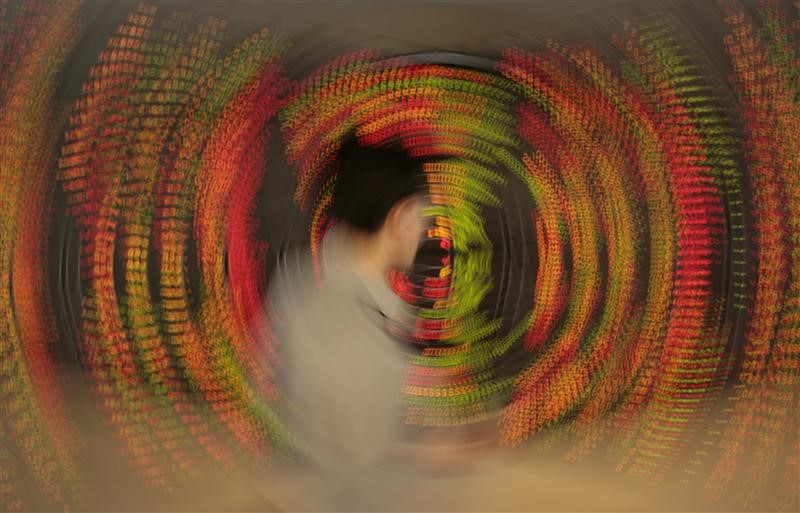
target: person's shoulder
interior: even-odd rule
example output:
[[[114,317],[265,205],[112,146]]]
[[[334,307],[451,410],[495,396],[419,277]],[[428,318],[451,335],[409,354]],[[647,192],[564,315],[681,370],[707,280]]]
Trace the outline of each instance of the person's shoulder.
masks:
[[[314,273],[309,251],[303,248],[286,248],[279,252],[276,264],[269,274],[267,285],[267,295],[274,308],[278,310],[298,308],[303,303],[310,292]]]
[[[324,272],[318,275],[315,271],[310,251],[301,249],[289,249],[279,260],[270,277],[267,293],[271,304],[274,324],[283,326],[284,335],[288,336],[290,331],[318,337],[323,334],[332,336],[343,331],[356,314],[354,298],[345,287],[339,286],[338,280],[331,280]]]

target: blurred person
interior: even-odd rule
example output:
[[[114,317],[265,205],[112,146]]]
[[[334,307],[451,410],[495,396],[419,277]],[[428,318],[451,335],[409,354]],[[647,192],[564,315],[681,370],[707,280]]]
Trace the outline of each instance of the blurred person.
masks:
[[[323,238],[319,283],[309,253],[296,251],[282,257],[270,280],[270,300],[283,364],[278,381],[289,409],[289,427],[299,440],[300,458],[319,480],[314,492],[304,490],[293,507],[309,507],[310,493],[319,493],[320,507],[332,509],[379,508],[393,479],[391,473],[424,463],[424,455],[439,452],[438,461],[445,462],[444,444],[420,452],[420,444],[408,441],[400,395],[405,369],[413,347],[387,334],[386,322],[399,320],[403,313],[402,302],[386,281],[391,270],[406,271],[411,268],[428,223],[422,213],[429,201],[422,165],[400,148],[365,147],[352,139],[342,145],[335,167],[336,174],[329,214],[338,221]]]

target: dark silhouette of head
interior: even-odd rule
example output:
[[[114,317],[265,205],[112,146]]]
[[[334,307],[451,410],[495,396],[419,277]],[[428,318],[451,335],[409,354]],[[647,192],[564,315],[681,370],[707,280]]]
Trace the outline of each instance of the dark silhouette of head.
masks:
[[[368,146],[360,144],[354,137],[348,137],[340,148],[337,159],[330,169],[335,173],[332,202],[328,213],[343,224],[362,254],[362,260],[371,262],[368,266],[379,270],[392,269],[408,270],[413,264],[418,247],[424,235],[426,223],[422,213],[428,202],[428,188],[421,160],[412,157],[400,146]]]
[[[377,232],[383,225],[390,210],[403,200],[413,196],[426,194],[426,184],[421,161],[410,156],[407,151],[398,146],[381,147],[360,145],[354,137],[349,137],[342,145],[334,166],[336,174],[332,204],[328,213],[352,227],[372,233]]]

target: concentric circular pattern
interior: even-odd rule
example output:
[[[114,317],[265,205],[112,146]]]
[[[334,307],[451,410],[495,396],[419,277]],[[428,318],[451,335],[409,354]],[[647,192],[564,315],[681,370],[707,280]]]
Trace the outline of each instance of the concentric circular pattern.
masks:
[[[254,226],[249,216],[260,181],[269,131],[264,127],[281,105],[280,97],[288,85],[277,62],[283,45],[264,30],[243,41],[225,59],[215,56],[224,23],[212,19],[191,34],[179,15],[156,23],[155,8],[141,7],[120,30],[100,59],[73,114],[60,159],[60,176],[69,195],[69,211],[82,228],[81,268],[83,291],[81,347],[101,405],[118,431],[133,462],[148,483],[169,489],[177,479],[191,478],[207,465],[231,466],[240,453],[263,461],[281,445],[281,425],[270,406],[278,396],[261,363],[272,358],[265,326],[251,323],[259,310],[264,281],[257,279],[264,264],[266,243],[254,240]],[[186,258],[193,253],[200,277],[199,294],[191,290]]]
[[[426,212],[434,219],[426,244],[438,249],[439,257],[423,267],[412,277],[395,276],[395,289],[418,308],[416,324],[403,330],[411,340],[444,343],[426,347],[410,367],[404,391],[408,402],[408,423],[440,426],[466,423],[480,418],[488,411],[486,402],[496,396],[499,389],[511,387],[511,380],[494,380],[493,364],[501,354],[497,339],[489,338],[501,325],[479,307],[491,288],[492,244],[483,225],[483,209],[502,204],[494,189],[508,182],[495,168],[506,162],[521,167],[509,151],[521,147],[515,132],[513,110],[520,90],[511,82],[488,72],[440,65],[415,64],[411,58],[378,60],[374,54],[365,52],[348,55],[322,67],[300,84],[299,91],[282,113],[289,163],[297,165],[298,185],[295,197],[302,206],[310,203],[321,171],[329,167],[343,135],[353,131],[363,144],[383,145],[391,141],[406,147],[412,155],[437,159],[425,165],[433,205]],[[319,256],[319,242],[332,221],[323,213],[329,202],[329,188],[322,182],[315,203],[310,232],[312,254]]]
[[[318,272],[325,266],[324,234],[336,221],[327,214],[334,178],[326,174],[346,133],[372,145],[396,143],[425,160],[433,221],[413,272],[390,278],[414,315],[414,323],[391,328],[421,350],[411,359],[402,393],[409,425],[448,426],[497,421],[500,444],[556,451],[575,463],[598,453],[631,479],[700,483],[711,501],[733,493],[744,507],[796,508],[800,478],[798,411],[800,368],[800,23],[797,10],[766,1],[751,13],[736,2],[720,2],[719,15],[729,30],[722,42],[732,71],[725,89],[714,82],[669,20],[642,21],[607,36],[615,51],[549,40],[545,48],[507,48],[492,59],[442,53],[387,56],[367,49],[334,57],[295,82],[285,68],[287,40],[263,28],[222,52],[227,23],[214,17],[196,27],[188,14],[143,4],[133,10],[101,52],[70,111],[54,108],[60,69],[79,38],[79,5],[0,4],[0,264],[5,279],[0,287],[0,420],[0,499],[7,510],[28,509],[40,499],[59,508],[91,505],[92,484],[82,467],[85,444],[62,391],[67,334],[58,332],[48,258],[54,216],[67,215],[80,234],[76,348],[99,415],[113,431],[125,458],[145,485],[167,494],[212,473],[292,455],[293,437],[283,422],[281,389],[273,382],[279,347],[264,314],[269,256],[287,241],[265,239],[258,214],[265,176],[289,169],[295,209],[308,219],[306,235]],[[66,213],[53,199],[64,192]]]

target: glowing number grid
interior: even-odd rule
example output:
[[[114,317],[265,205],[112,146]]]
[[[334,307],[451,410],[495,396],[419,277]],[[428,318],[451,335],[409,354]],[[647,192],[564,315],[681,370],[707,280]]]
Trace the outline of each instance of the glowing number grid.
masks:
[[[523,373],[510,406],[505,436],[512,441],[566,416],[573,415],[579,442],[568,456],[580,459],[613,424],[621,432],[617,444],[636,435],[638,444],[623,454],[621,465],[631,462],[628,474],[647,479],[661,479],[721,389],[727,368],[723,356],[726,342],[711,272],[722,265],[723,253],[716,248],[724,231],[723,205],[718,182],[723,169],[709,158],[716,146],[714,116],[701,125],[690,109],[706,86],[675,86],[671,84],[701,83],[692,66],[660,69],[649,77],[653,92],[647,98],[613,73],[591,49],[579,47],[560,48],[554,42],[550,52],[533,56],[511,50],[500,65],[506,75],[527,85],[532,102],[522,108],[522,133],[539,152],[526,160],[536,191],[541,190],[545,207],[534,213],[539,236],[541,297],[534,298],[534,321],[526,343],[540,353],[533,365]],[[634,49],[630,32],[618,42],[621,50],[641,59],[640,68],[655,56],[677,63],[687,60],[665,30],[650,26],[648,45]],[[623,402],[616,419],[597,424],[593,421],[616,401]],[[636,411],[640,421],[631,425],[628,411]],[[565,264],[563,246],[568,246],[572,261]],[[571,269],[568,283],[561,277],[565,266]],[[603,260],[607,267],[605,278],[598,264]],[[703,111],[715,113],[713,104]]]
[[[104,50],[72,118],[61,157],[61,177],[71,199],[69,207],[83,229],[81,265],[84,283],[83,348],[100,397],[146,484],[171,489],[177,479],[194,479],[204,466],[231,466],[241,451],[258,462],[270,457],[282,429],[268,402],[278,399],[274,385],[263,371],[264,361],[273,361],[266,327],[258,324],[265,281],[258,276],[265,263],[266,243],[254,239],[256,226],[249,217],[262,175],[268,131],[263,127],[281,105],[280,97],[288,85],[277,62],[283,46],[264,30],[243,41],[223,59],[216,56],[225,22],[211,19],[191,34],[179,13],[155,25],[155,7],[141,6]],[[197,263],[202,278],[196,312],[192,311],[186,258],[190,239],[196,242]],[[148,258],[155,263],[159,277],[157,304],[151,298]],[[124,269],[123,293],[118,297],[113,273],[115,257]],[[224,269],[221,248],[226,247],[229,269]]]
[[[58,337],[47,274],[42,272],[48,265],[46,246],[55,187],[53,148],[58,138],[58,123],[65,117],[51,102],[57,86],[57,76],[70,46],[76,42],[78,34],[77,4],[66,2],[56,6],[22,3],[0,4],[0,163],[0,267],[3,277],[0,293],[0,501],[4,509],[21,509],[27,506],[25,497],[40,496],[53,503],[79,502],[85,499],[88,488],[74,460],[83,442],[67,412],[60,381],[66,371],[58,363]]]
[[[800,68],[799,19],[788,20],[788,13],[771,1],[761,7],[762,27],[757,31],[741,6],[725,4],[725,19],[732,31],[723,40],[733,65],[732,83],[736,93],[741,117],[745,125],[745,154],[752,195],[755,261],[741,366],[729,424],[720,443],[723,449],[707,487],[711,498],[721,497],[738,471],[749,485],[737,490],[736,496],[743,504],[752,506],[762,491],[770,472],[783,460],[784,468],[780,482],[784,489],[792,491],[778,507],[786,509],[797,508],[800,467],[800,428],[798,424],[798,391],[800,380],[800,229],[800,104],[798,74]],[[752,458],[744,458],[743,450],[752,451]],[[783,446],[788,449],[785,455],[780,453]]]
[[[296,204],[310,214],[309,238],[319,271],[325,260],[319,241],[334,221],[326,214],[333,182],[321,179],[344,134],[353,129],[364,143],[399,142],[416,155],[448,157],[426,166],[435,224],[427,235],[442,251],[441,265],[421,281],[393,275],[396,291],[418,307],[416,322],[400,330],[414,341],[435,344],[412,360],[404,388],[408,423],[441,426],[475,422],[500,407],[501,443],[516,445],[536,434],[546,442],[568,441],[567,458],[579,461],[600,447],[621,473],[647,481],[701,481],[710,500],[735,492],[740,503],[751,506],[766,495],[768,476],[778,473],[781,488],[772,506],[796,509],[798,465],[797,398],[800,373],[800,188],[797,12],[765,1],[753,20],[737,2],[721,2],[720,14],[731,29],[723,42],[731,63],[735,109],[732,113],[666,21],[641,22],[610,38],[620,55],[613,58],[585,45],[562,46],[552,41],[540,52],[508,48],[497,58],[494,73],[356,52],[328,62],[295,84],[285,80],[281,66],[284,44],[263,29],[220,57],[225,21],[211,19],[192,30],[188,16],[141,4],[107,43],[66,122],[62,148],[56,148],[62,116],[52,107],[58,69],[77,38],[77,5],[0,4],[0,149],[0,264],[7,279],[0,288],[2,376],[0,500],[12,510],[25,509],[38,494],[51,504],[81,506],[92,490],[80,469],[82,440],[61,397],[56,328],[47,273],[48,231],[57,177],[81,236],[80,353],[99,405],[144,484],[166,491],[241,462],[259,464],[282,453],[293,442],[280,420],[280,396],[271,378],[276,342],[260,314],[267,250],[281,241],[259,241],[253,211],[267,162],[270,120],[279,121],[288,161],[297,175]],[[515,271],[534,275],[528,315],[512,326],[480,309],[494,286],[492,265],[508,256],[497,252],[483,220],[492,209],[512,208],[501,200],[510,188],[527,190],[531,208],[521,216],[535,241],[536,265]],[[521,371],[499,380],[505,357],[521,347],[527,359]]]

